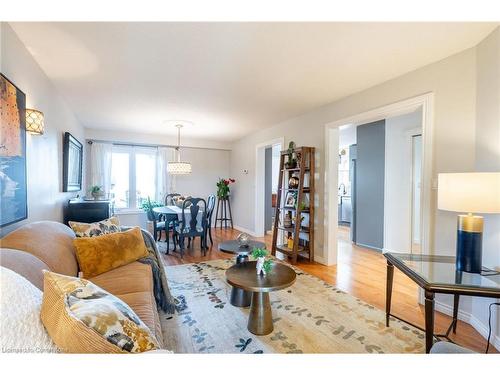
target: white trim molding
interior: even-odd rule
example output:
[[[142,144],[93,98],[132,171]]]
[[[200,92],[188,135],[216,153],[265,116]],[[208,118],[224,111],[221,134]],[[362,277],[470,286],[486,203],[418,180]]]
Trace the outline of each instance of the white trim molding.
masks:
[[[280,137],[260,143],[255,146],[256,153],[255,186],[255,232],[253,235],[257,237],[264,237],[265,231],[264,225],[265,205],[265,149],[276,144],[280,144],[283,151],[284,147],[284,137]]]
[[[233,228],[241,232],[247,233],[248,234],[253,237],[264,237],[258,235],[253,231],[243,227],[235,225],[233,225]]]
[[[337,260],[337,194],[338,154],[338,127],[345,125],[359,125],[384,119],[408,113],[422,107],[422,134],[423,138],[422,149],[423,156],[422,165],[422,184],[421,195],[422,209],[421,222],[422,254],[430,254],[432,249],[434,220],[432,213],[433,150],[434,116],[434,94],[430,92],[421,95],[384,106],[325,124],[325,207],[324,222],[325,226],[324,241],[325,247],[324,256],[328,265],[336,264]]]

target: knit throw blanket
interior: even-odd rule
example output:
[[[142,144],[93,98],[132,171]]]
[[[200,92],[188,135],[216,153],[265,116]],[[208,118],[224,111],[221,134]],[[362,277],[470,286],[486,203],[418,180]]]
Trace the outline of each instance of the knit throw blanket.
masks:
[[[144,241],[149,253],[147,257],[142,258],[138,260],[139,262],[150,265],[152,269],[154,285],[154,297],[159,308],[166,313],[171,314],[175,313],[176,300],[172,296],[170,292],[164,267],[161,259],[161,255],[151,234],[145,230],[141,229],[142,234]],[[121,231],[131,229],[131,227],[126,227],[122,226]]]

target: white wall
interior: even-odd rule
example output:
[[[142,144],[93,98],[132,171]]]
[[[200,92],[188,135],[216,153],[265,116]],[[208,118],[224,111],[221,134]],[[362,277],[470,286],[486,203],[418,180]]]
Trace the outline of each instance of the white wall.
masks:
[[[384,251],[411,252],[412,198],[412,147],[411,138],[413,129],[421,132],[422,126],[422,110],[411,113],[386,119],[385,126],[385,171],[384,194]]]
[[[500,172],[500,28],[498,28],[492,34],[478,45],[476,53],[477,65],[476,130],[476,141],[475,170],[481,172]],[[483,252],[483,265],[500,265],[500,214],[492,215],[484,215]],[[486,334],[488,319],[488,305],[495,300],[474,298],[472,300],[471,321],[476,323],[478,327],[482,326],[483,334]],[[494,306],[492,322],[496,348],[500,349],[500,318],[499,307]]]
[[[205,198],[211,194],[216,194],[216,184],[219,178],[230,178],[229,163],[230,151],[223,150],[203,149],[193,149],[184,149],[182,152],[182,159],[192,163],[192,174],[185,176],[177,176],[174,184],[176,192],[186,195],[190,195],[194,197],[201,197]],[[234,184],[229,187],[232,189]],[[236,184],[240,183],[237,180]]]
[[[27,161],[28,219],[0,229],[0,236],[4,235],[25,223],[40,220],[48,220],[63,221],[63,205],[78,193],[62,193],[62,153],[63,135],[66,130],[83,143],[83,128],[65,102],[59,95],[55,88],[7,23],[1,22],[0,26],[1,34],[1,52],[0,57],[2,73],[21,89],[26,95],[26,107],[37,109],[43,112],[45,116],[45,134],[41,136],[32,136],[28,134],[26,147]]]

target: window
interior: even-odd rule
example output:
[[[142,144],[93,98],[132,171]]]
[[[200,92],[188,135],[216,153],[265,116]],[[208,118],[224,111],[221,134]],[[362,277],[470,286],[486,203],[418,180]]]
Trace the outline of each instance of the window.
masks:
[[[113,151],[112,156],[111,190],[111,193],[115,200],[115,208],[129,208],[129,189],[130,185],[129,178],[129,171],[130,155],[126,152],[117,152]]]
[[[140,208],[143,202],[147,201],[148,197],[152,200],[156,200],[156,149],[150,147],[128,146],[114,146],[112,156],[111,189],[111,193],[115,200],[115,207],[118,209],[131,209]]]

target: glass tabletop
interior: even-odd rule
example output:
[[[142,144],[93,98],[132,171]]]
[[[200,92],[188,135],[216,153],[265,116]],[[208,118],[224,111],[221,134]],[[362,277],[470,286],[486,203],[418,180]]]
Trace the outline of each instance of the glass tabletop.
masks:
[[[457,271],[456,264],[456,258],[451,256],[417,255],[388,252],[384,255],[389,261],[404,272],[407,271],[413,275],[418,277],[428,284],[444,285],[482,289],[487,289],[500,290],[500,266],[483,266],[483,270],[481,274],[472,273]]]

